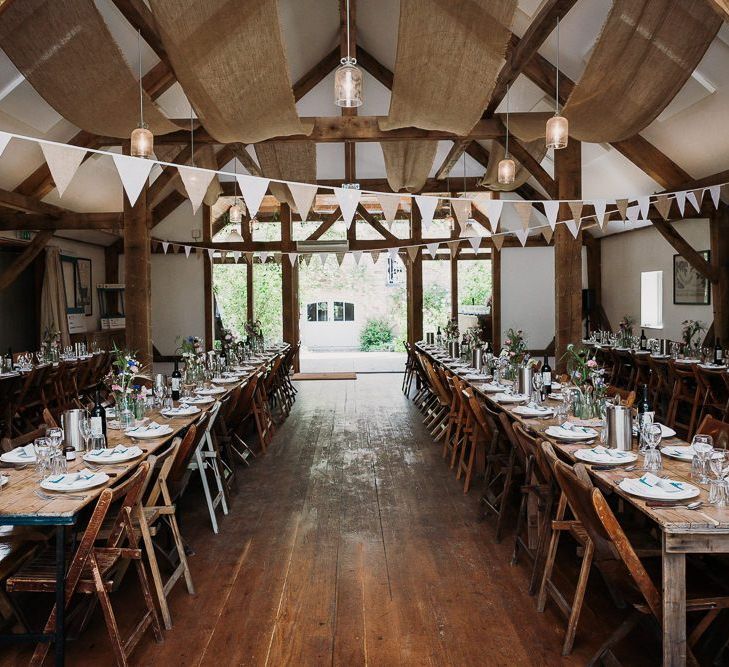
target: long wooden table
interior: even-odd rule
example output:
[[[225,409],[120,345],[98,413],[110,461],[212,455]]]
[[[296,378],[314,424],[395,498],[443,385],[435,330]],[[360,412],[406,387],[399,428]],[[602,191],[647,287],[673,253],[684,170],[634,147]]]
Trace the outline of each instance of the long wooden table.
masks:
[[[617,485],[625,477],[638,478],[644,473],[640,468],[628,473],[617,468],[609,471],[593,470],[591,465],[586,464],[597,485],[618,494],[652,520],[662,532],[663,664],[672,667],[686,664],[686,554],[729,553],[729,508],[719,508],[708,504],[708,486],[691,481],[690,464],[663,456],[663,471],[675,479],[688,482],[702,489],[700,496],[692,500],[701,500],[705,504],[698,510],[647,507],[645,500],[626,493]],[[434,349],[420,343],[415,346],[432,361],[455,373],[485,400],[551,442],[555,448],[571,461],[576,461],[574,453],[577,449],[584,448],[584,444],[569,444],[546,435],[545,431],[549,426],[559,424],[557,419],[529,419],[513,412],[514,404],[498,404],[492,395],[483,391],[484,382],[476,382],[463,378],[468,373],[473,373],[473,369],[453,368],[454,360],[444,360],[433,356]],[[689,444],[677,437],[663,439],[662,445],[684,445]]]
[[[107,483],[85,491],[73,493],[78,498],[70,498],[62,492],[42,491],[53,498],[49,500],[39,497],[35,492],[41,490],[34,465],[23,467],[3,467],[0,472],[8,478],[8,482],[0,492],[0,525],[21,526],[50,526],[55,528],[56,552],[56,607],[57,611],[56,630],[55,634],[33,633],[0,635],[0,644],[22,641],[55,641],[55,665],[63,665],[65,657],[65,642],[64,585],[66,568],[65,555],[66,529],[76,524],[82,511],[93,503],[104,489],[114,485],[126,477],[148,457],[166,446],[174,438],[195,422],[216,403],[200,404],[201,412],[194,415],[169,418],[164,416],[157,410],[149,411],[148,419],[171,426],[172,431],[159,438],[134,440],[121,430],[107,429],[107,443],[109,447],[134,444],[142,448],[142,456],[129,462],[104,465],[104,471],[112,475]],[[238,382],[222,385],[226,392],[212,396],[218,401],[222,400],[237,387],[246,384],[251,377],[268,366],[275,357],[286,352],[288,345],[278,350],[267,352],[260,356],[261,361],[245,362],[256,366]],[[68,462],[68,472],[76,472],[87,465],[82,457],[84,452],[79,452],[75,461]]]

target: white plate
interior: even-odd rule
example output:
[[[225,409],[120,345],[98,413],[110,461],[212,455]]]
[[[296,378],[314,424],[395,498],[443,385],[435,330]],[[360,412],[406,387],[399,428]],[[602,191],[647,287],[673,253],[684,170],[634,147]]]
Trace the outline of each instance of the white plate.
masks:
[[[499,403],[507,404],[524,402],[528,400],[530,396],[523,394],[510,394],[498,393],[494,395],[493,399]]]
[[[695,453],[692,445],[684,446],[673,446],[667,445],[660,448],[661,453],[671,458],[687,462],[691,462]]]
[[[671,429],[671,428],[656,422],[653,424],[661,426],[661,438],[669,438],[675,436],[676,434],[675,430]],[[638,429],[634,427],[634,435],[638,435]]]
[[[492,376],[487,375],[484,375],[477,373],[466,373],[468,374],[464,375],[464,379],[468,380],[483,381]]]
[[[19,447],[0,455],[0,459],[2,462],[16,464],[28,464],[35,463],[36,461],[35,453],[32,444],[25,447]]]
[[[181,400],[181,404],[188,404],[192,405],[207,404],[212,403],[216,400],[210,396],[196,396],[194,397],[186,398]]]
[[[42,480],[40,484],[41,488],[51,491],[64,492],[76,492],[94,488],[109,481],[109,477],[106,473],[99,472],[91,474],[89,470],[83,470],[78,472],[61,475],[49,476]],[[78,478],[82,473],[89,476],[83,479]],[[54,479],[59,479],[62,481],[53,482]]]
[[[521,405],[514,408],[512,412],[519,415],[527,417],[543,417],[552,415],[553,412],[551,408],[544,407],[540,408],[529,407],[528,405]]]
[[[674,492],[669,492],[664,490],[657,486],[649,486],[640,482],[638,478],[625,478],[620,482],[619,487],[625,492],[638,497],[653,500],[687,500],[695,497],[700,494],[700,489],[692,484],[681,482],[677,482],[683,488]],[[670,482],[674,480],[663,480],[666,482]]]
[[[593,429],[584,427],[575,427],[575,430],[567,430],[557,426],[549,426],[545,431],[546,435],[562,440],[573,441],[591,440],[598,436],[598,432]],[[585,431],[581,430],[583,428],[587,429]]]
[[[193,405],[184,405],[176,408],[168,409],[161,410],[161,414],[168,417],[179,417],[190,416],[199,413],[201,409]]]
[[[195,391],[199,395],[206,396],[220,394],[225,393],[226,389],[222,387],[211,387],[209,388],[205,388]]]
[[[560,401],[563,400],[563,394],[559,392],[554,392],[547,395],[546,399],[556,400]]]
[[[237,377],[226,377],[212,378],[212,382],[216,384],[233,384],[239,382],[241,378]]]
[[[497,393],[502,392],[506,389],[505,385],[491,383],[487,382],[479,387],[480,391],[487,393]]]
[[[633,452],[627,452],[604,448],[607,451],[598,453],[594,449],[581,449],[574,452],[575,457],[580,460],[588,463],[597,464],[603,464],[620,465],[630,463],[637,460],[637,455]]]
[[[727,366],[725,365],[703,364],[704,363],[700,364],[699,363],[699,367],[704,369],[713,370],[726,370]]]
[[[133,438],[146,439],[154,439],[163,437],[173,432],[173,429],[167,425],[160,425],[156,428],[150,429],[147,427],[137,427],[133,429],[125,431],[125,435]]]
[[[120,445],[116,447],[97,450],[92,450],[88,452],[83,456],[83,460],[94,463],[103,464],[119,463],[131,460],[137,458],[143,454],[142,450],[136,446],[125,447]]]
[[[1,475],[0,476],[0,488],[4,486],[8,483],[9,479],[7,476]]]

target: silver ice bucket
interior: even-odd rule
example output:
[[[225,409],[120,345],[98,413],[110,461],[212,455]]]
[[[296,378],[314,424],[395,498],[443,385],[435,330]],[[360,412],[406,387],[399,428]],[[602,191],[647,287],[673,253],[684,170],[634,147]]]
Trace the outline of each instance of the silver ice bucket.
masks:
[[[426,335],[426,343],[429,345],[434,345],[435,343],[435,336],[434,332],[427,332]]]
[[[85,410],[77,409],[66,410],[62,415],[62,426],[64,434],[64,440],[66,445],[70,445],[77,451],[82,451],[84,446],[80,430],[80,423],[85,415]]]
[[[608,402],[606,406],[607,413],[606,418],[607,435],[606,440],[607,446],[622,451],[630,451],[632,448],[632,410],[629,406],[618,405]]]
[[[458,359],[460,356],[460,344],[457,340],[453,340],[448,343],[449,356],[454,359]]]
[[[479,373],[483,370],[483,349],[481,346],[477,346],[472,349],[471,354],[471,366]]]
[[[517,392],[520,394],[530,395],[532,388],[533,369],[531,365],[519,367],[517,375]]]

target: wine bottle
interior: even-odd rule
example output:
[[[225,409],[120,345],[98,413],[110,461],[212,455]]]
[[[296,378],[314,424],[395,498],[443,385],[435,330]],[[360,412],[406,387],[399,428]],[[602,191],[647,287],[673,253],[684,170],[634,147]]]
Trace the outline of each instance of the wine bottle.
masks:
[[[5,365],[7,369],[7,371],[12,372],[14,367],[13,362],[13,358],[12,349],[9,345],[7,356],[5,360]]]
[[[645,335],[644,329],[641,330],[640,343],[640,350],[642,351],[646,351],[647,349],[647,339]]]
[[[544,354],[544,359],[543,364],[541,370],[542,380],[543,382],[542,391],[545,396],[551,394],[552,376],[552,370],[548,362],[548,356]]]
[[[637,407],[639,428],[641,429],[646,420],[647,421],[653,422],[654,413],[649,399],[648,390],[648,384],[643,384],[641,389],[642,395]]]
[[[174,370],[171,376],[171,395],[173,400],[179,401],[180,397],[181,379],[181,374],[179,370],[179,364],[177,359],[175,359],[174,364]]]
[[[98,384],[95,390],[94,404],[90,412],[91,430],[92,435],[107,435],[106,412],[101,400],[99,387]]]
[[[715,339],[714,354],[714,358],[713,360],[715,365],[724,365],[724,352],[719,338],[718,337]]]

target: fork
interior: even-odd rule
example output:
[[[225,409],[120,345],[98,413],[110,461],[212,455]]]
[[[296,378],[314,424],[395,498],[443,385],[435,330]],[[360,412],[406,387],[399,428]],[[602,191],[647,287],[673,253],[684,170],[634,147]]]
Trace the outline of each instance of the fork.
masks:
[[[53,500],[61,498],[71,499],[78,500],[83,500],[87,497],[84,495],[75,495],[69,494],[57,495],[53,495],[47,494],[39,490],[35,490],[34,493],[40,498],[44,500]]]

